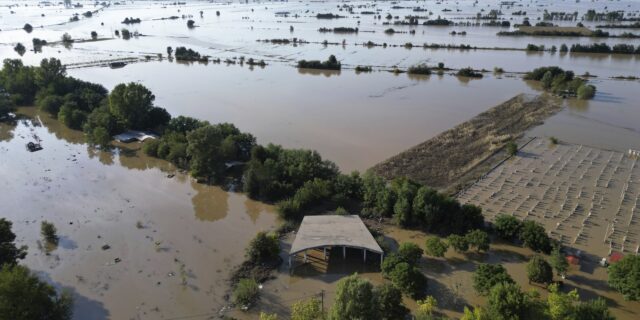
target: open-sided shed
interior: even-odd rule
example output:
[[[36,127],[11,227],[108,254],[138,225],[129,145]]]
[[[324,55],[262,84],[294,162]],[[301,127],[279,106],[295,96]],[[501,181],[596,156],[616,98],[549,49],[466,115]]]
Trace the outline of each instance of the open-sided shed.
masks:
[[[303,219],[290,250],[289,257],[289,265],[291,268],[292,258],[299,253],[304,252],[306,261],[306,251],[313,249],[323,248],[325,257],[327,248],[343,247],[343,257],[346,256],[346,248],[354,248],[363,250],[363,259],[366,261],[367,250],[379,254],[381,263],[382,263],[384,252],[362,221],[358,215],[318,215],[316,216],[305,216]]]

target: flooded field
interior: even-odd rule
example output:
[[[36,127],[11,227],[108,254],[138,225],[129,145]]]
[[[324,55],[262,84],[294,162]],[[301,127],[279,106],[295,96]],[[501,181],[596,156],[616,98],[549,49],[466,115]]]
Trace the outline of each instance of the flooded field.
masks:
[[[610,249],[637,253],[640,240],[635,222],[638,202],[637,160],[626,157],[627,149],[640,150],[639,80],[614,80],[615,76],[640,76],[640,54],[525,52],[527,44],[551,46],[600,43],[640,45],[638,38],[496,36],[499,31],[512,31],[525,17],[517,13],[524,10],[532,23],[542,21],[545,10],[583,14],[588,10],[624,10],[632,17],[640,17],[640,8],[635,0],[605,1],[519,1],[503,6],[500,0],[303,2],[189,2],[136,1],[101,4],[84,0],[66,8],[62,3],[0,0],[0,58],[22,59],[25,64],[36,65],[44,58],[57,57],[67,66],[68,75],[104,85],[109,90],[121,82],[139,82],[155,93],[157,103],[173,116],[186,115],[215,123],[229,122],[257,137],[258,142],[315,150],[338,165],[342,171],[363,170],[431,138],[520,93],[533,94],[542,92],[539,84],[522,80],[521,74],[541,66],[557,65],[578,75],[588,73],[598,92],[591,101],[564,100],[563,109],[527,134],[538,138],[523,150],[520,157],[503,165],[460,198],[483,206],[488,218],[503,212],[541,221],[568,245],[588,253],[582,270],[572,270],[564,283],[577,287],[584,298],[604,296],[618,319],[628,320],[640,318],[640,304],[623,300],[606,286],[606,271],[596,264]],[[29,254],[24,263],[56,286],[72,289],[76,298],[75,319],[203,319],[217,315],[224,304],[229,272],[243,260],[245,246],[257,231],[274,229],[278,223],[273,207],[218,188],[199,184],[166,162],[142,155],[139,144],[120,145],[112,152],[102,152],[85,145],[85,136],[30,108],[19,109],[27,117],[14,124],[0,123],[0,200],[4,209],[1,215],[13,221],[19,244],[29,245]],[[234,310],[232,316],[253,319],[261,309],[286,315],[292,302],[324,292],[325,309],[333,299],[337,280],[356,271],[376,284],[383,281],[376,263],[364,265],[356,251],[345,260],[333,254],[328,264],[316,259],[291,273],[285,264],[278,269],[275,280],[265,283],[260,304],[247,314]],[[528,289],[523,263],[533,254],[526,249],[498,243],[488,255],[461,255],[450,252],[445,259],[423,258],[419,267],[430,279],[429,293],[438,297],[441,311],[450,316],[460,316],[463,306],[485,303],[471,290],[471,274],[478,262],[502,263],[518,283]],[[183,63],[167,57],[167,47],[186,46],[221,62]],[[342,71],[323,71],[294,68],[299,59],[324,59],[333,54],[342,64]],[[53,221],[62,237],[57,249],[39,244],[41,220]],[[389,227],[384,231],[392,246],[408,240],[423,245],[426,234]],[[448,69],[440,75],[421,76],[395,72],[423,62],[433,67],[442,62]],[[499,9],[498,20],[510,22],[510,27],[481,26],[487,20],[475,18]],[[457,78],[455,70],[466,67],[483,70],[483,79]],[[603,22],[554,19],[553,24],[574,27],[578,21],[592,29]],[[481,49],[423,49],[424,43],[485,48]],[[425,26],[421,22],[439,17],[453,20],[453,26]],[[37,135],[45,149],[31,154],[24,146]],[[320,28],[359,28],[357,33],[319,32]],[[418,25],[394,24],[410,15],[420,16]],[[264,68],[241,63],[242,57],[266,61]],[[34,51],[33,38],[45,39],[49,44]],[[550,148],[546,138],[555,135],[563,143]],[[109,68],[108,61],[127,61],[123,68]],[[342,15],[336,19],[318,19],[317,13]],[[288,38],[288,45],[257,41]],[[354,72],[358,65],[373,67],[373,72]],[[613,35],[640,30],[606,29]],[[13,47],[20,42],[28,49],[20,55]],[[66,33],[76,41],[62,45],[61,38]],[[124,18],[140,18],[140,23],[122,24]],[[128,40],[120,34],[125,27],[134,35]],[[414,310],[416,302],[405,298],[406,305]],[[291,239],[286,239],[281,250],[286,253]],[[34,28],[28,32],[22,28],[28,23]],[[497,66],[507,72],[492,73]]]
[[[578,249],[600,257],[606,257],[613,251],[637,254],[640,247],[640,225],[638,221],[640,198],[638,179],[640,172],[638,157],[620,152],[599,149],[581,145],[562,144],[552,145],[544,139],[538,138],[527,144],[516,157],[505,162],[458,196],[462,202],[476,204],[483,208],[485,216],[490,219],[501,213],[512,214],[523,220],[534,220],[544,224],[554,238],[562,241],[564,245]]]
[[[0,124],[0,161],[2,216],[13,221],[19,244],[29,245],[29,253],[24,263],[57,286],[73,290],[76,300],[75,319],[165,319],[197,314],[216,315],[225,304],[224,297],[231,268],[243,261],[245,247],[256,232],[273,228],[276,224],[276,216],[270,206],[252,201],[242,195],[199,184],[173,168],[166,162],[148,158],[136,150],[139,146],[127,145],[113,153],[96,151],[85,144],[83,134],[65,128],[45,115],[33,114],[33,109],[21,109],[32,118],[21,120],[14,126]],[[59,247],[48,249],[40,243],[40,223],[43,219],[54,222],[60,236]],[[43,150],[33,153],[28,152],[25,147],[35,134],[42,140]]]

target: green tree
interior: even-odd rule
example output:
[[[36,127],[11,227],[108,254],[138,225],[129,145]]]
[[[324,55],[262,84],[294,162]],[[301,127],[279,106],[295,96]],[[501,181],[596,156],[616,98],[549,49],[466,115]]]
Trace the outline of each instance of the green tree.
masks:
[[[575,319],[586,320],[615,320],[615,318],[610,312],[607,306],[606,300],[600,297],[599,298],[585,302],[578,303],[575,307],[574,314]]]
[[[469,250],[469,244],[466,239],[465,237],[458,235],[454,234],[447,236],[447,241],[449,245],[450,246],[457,252],[461,253],[465,252]]]
[[[16,236],[12,230],[12,222],[4,218],[0,218],[0,266],[7,264],[10,265],[14,265],[20,260],[26,257],[26,253],[27,247],[22,245],[19,249],[15,243]]]
[[[72,318],[73,304],[73,299],[70,293],[66,292],[58,294],[52,286],[42,281],[27,268],[19,265],[4,265],[0,270],[0,319],[40,320],[44,319],[59,320],[68,320]]]
[[[566,294],[559,291],[557,284],[553,284],[549,286],[549,294],[547,297],[548,312],[552,320],[557,320],[572,319],[572,316],[575,312],[575,304],[579,301],[579,297],[576,289],[573,290]]]
[[[487,252],[490,248],[490,240],[489,235],[485,232],[481,230],[476,229],[476,230],[471,231],[465,235],[465,238],[470,247],[475,247],[477,252],[483,251]]]
[[[416,244],[410,242],[406,242],[401,244],[398,250],[398,254],[403,261],[413,266],[417,264],[420,260],[423,254],[423,250]]]
[[[262,312],[261,311],[259,318],[259,320],[278,320],[278,318],[277,314],[269,314]]]
[[[529,306],[529,298],[523,293],[518,285],[514,283],[499,283],[490,290],[487,305],[487,310],[491,319],[504,320],[521,320],[526,313]]]
[[[476,291],[479,295],[485,296],[489,294],[491,288],[500,283],[515,283],[511,277],[503,266],[499,264],[490,264],[480,263],[473,274],[473,286]]]
[[[109,103],[110,111],[125,128],[138,129],[147,129],[147,118],[152,109],[155,98],[152,92],[143,85],[138,83],[131,82],[127,84],[118,84],[112,91],[109,96]]]
[[[538,255],[534,255],[528,263],[526,268],[528,280],[531,282],[540,283],[544,283],[546,284],[551,282],[553,277],[552,267],[549,264],[543,257]]]
[[[537,252],[541,252],[546,253],[550,252],[551,248],[551,242],[544,228],[540,223],[530,220],[523,222],[522,230],[520,236],[520,240],[523,241],[524,245]]]
[[[223,154],[221,146],[226,136],[224,130],[219,126],[212,126],[210,125],[193,130],[187,134],[188,145],[187,152],[191,160],[190,165],[192,174],[197,177],[203,177],[215,181],[219,181],[224,173],[225,167],[225,158]]]
[[[544,89],[549,89],[552,87],[552,83],[554,79],[554,76],[551,71],[547,71],[543,76],[541,80],[541,84]]]
[[[392,253],[390,254],[384,258],[381,268],[382,273],[385,277],[389,277],[390,273],[392,272],[396,265],[402,262],[404,262],[400,256],[396,253]]]
[[[625,300],[630,300],[635,301],[640,299],[640,256],[632,255],[627,255],[617,262],[612,264],[608,269],[608,284],[614,289],[623,294]]]
[[[35,76],[35,80],[38,87],[43,88],[50,86],[55,86],[59,84],[63,81],[66,76],[66,67],[62,64],[60,60],[55,58],[51,58],[47,59],[46,58],[41,61],[39,68],[36,68]]]
[[[316,298],[310,298],[310,299],[298,301],[291,306],[291,320],[320,320],[324,319],[324,316],[320,301]]]
[[[437,319],[432,315],[437,307],[437,300],[432,296],[427,296],[425,299],[417,301],[418,308],[415,312],[415,320],[432,320]]]
[[[255,263],[262,263],[270,261],[277,258],[279,254],[280,250],[279,245],[279,240],[275,234],[269,234],[265,232],[258,232],[256,236],[250,241],[249,245],[246,250],[246,257],[251,261]]]
[[[437,237],[429,237],[426,241],[425,246],[425,250],[426,254],[435,257],[444,257],[444,256],[448,249],[448,244]]]
[[[465,306],[464,308],[463,315],[460,319],[461,320],[491,320],[486,311],[486,310],[481,307],[476,307],[472,309],[468,309],[470,308]]]
[[[341,279],[337,284],[334,303],[330,311],[329,318],[333,320],[356,319],[370,319],[374,320],[379,318],[378,310],[372,284],[366,280],[362,279],[356,274]]]
[[[259,287],[257,282],[253,279],[244,278],[240,279],[233,292],[233,302],[238,305],[243,306],[249,305],[254,302],[257,298],[259,294]]]
[[[551,253],[549,262],[558,275],[562,276],[562,275],[566,274],[567,271],[569,267],[569,264],[565,256],[561,253],[560,248],[554,248]]]
[[[373,289],[376,297],[378,312],[381,320],[387,320],[404,319],[409,311],[404,305],[402,299],[402,292],[394,285],[390,283],[385,283]],[[312,318],[306,318],[303,320],[309,319],[314,319]]]
[[[512,240],[518,237],[521,231],[522,227],[522,222],[515,217],[510,215],[501,214],[496,217],[494,224],[494,228],[498,236],[506,240]]]
[[[427,279],[419,269],[405,262],[402,262],[397,264],[390,274],[391,281],[406,294],[415,299],[423,297],[427,286]]]

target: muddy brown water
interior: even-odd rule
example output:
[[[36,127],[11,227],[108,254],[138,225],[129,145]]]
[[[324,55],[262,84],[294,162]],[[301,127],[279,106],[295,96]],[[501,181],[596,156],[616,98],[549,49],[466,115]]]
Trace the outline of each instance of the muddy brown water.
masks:
[[[347,13],[336,8],[342,2],[258,3],[189,3],[177,6],[142,1],[111,6],[77,22],[68,23],[70,15],[100,8],[85,2],[83,8],[65,8],[27,0],[9,9],[10,0],[0,0],[0,58],[21,58],[12,47],[19,41],[30,50],[33,37],[57,42],[65,32],[77,39],[88,38],[91,31],[109,40],[43,47],[42,53],[27,52],[22,58],[27,64],[37,64],[42,58],[55,56],[68,64],[108,59],[142,58],[146,55],[166,54],[166,46],[185,46],[214,57],[263,59],[269,64],[264,69],[222,64],[181,64],[167,61],[130,64],[121,69],[98,68],[72,69],[69,74],[110,88],[121,82],[138,81],[155,91],[157,104],[175,115],[188,115],[215,122],[233,122],[242,130],[255,134],[260,143],[272,142],[291,147],[315,149],[346,171],[366,168],[455,126],[517,94],[538,92],[540,88],[517,77],[486,74],[483,80],[461,79],[451,75],[423,77],[379,72],[357,74],[351,69],[357,65],[406,68],[417,63],[442,63],[451,68],[471,67],[523,72],[539,66],[558,65],[566,69],[599,75],[591,80],[599,90],[592,101],[567,101],[567,108],[532,131],[532,136],[555,136],[564,141],[626,152],[629,148],[640,149],[640,111],[637,107],[637,81],[614,81],[606,78],[621,75],[640,76],[638,56],[624,55],[530,53],[515,51],[478,51],[389,48],[353,46],[368,41],[401,45],[407,42],[524,48],[528,43],[551,45],[600,42],[638,44],[636,40],[550,37],[495,37],[500,28],[392,26],[407,33],[384,34],[386,13],[401,16],[413,14],[412,6],[424,6],[435,14],[461,21],[498,7],[513,24],[523,18],[510,13],[523,9],[534,22],[546,6],[558,11],[623,10],[638,15],[637,0],[583,2],[540,0],[534,3],[519,0],[514,7],[499,6],[499,1],[443,1],[421,4],[399,0],[400,10],[390,2],[355,1],[356,12],[379,9],[383,20],[360,14],[337,20],[316,20],[315,13]],[[27,122],[13,127],[0,124],[0,200],[4,205],[2,216],[12,219],[20,242],[30,245],[30,253],[25,263],[52,282],[76,291],[78,319],[156,319],[195,315],[204,318],[218,312],[226,286],[224,280],[232,266],[240,262],[246,244],[257,230],[270,229],[277,223],[271,207],[217,188],[198,185],[163,161],[146,158],[129,145],[116,154],[96,151],[86,146],[81,133],[66,129],[42,115],[43,128]],[[466,261],[454,254],[445,261],[425,259],[423,269],[431,278],[430,292],[437,295],[446,314],[459,315],[461,302],[473,304],[484,302],[469,293],[470,266],[481,259],[506,263],[508,271],[525,287],[523,257],[531,254],[519,248],[498,249],[496,253]],[[375,282],[382,281],[374,266],[363,266],[356,251],[352,262],[338,263],[327,274],[308,268],[289,278],[281,269],[277,280],[267,283],[264,290],[264,310],[285,310],[294,300],[325,289],[329,302],[336,280],[354,270]],[[620,296],[606,290],[602,269],[592,268],[593,273],[578,274],[568,280],[580,283],[582,296],[604,295],[621,319],[637,319],[638,305],[621,301]],[[54,222],[62,234],[60,245],[47,256],[38,248],[39,224],[43,218]],[[298,59],[325,59],[332,53],[346,66],[341,72],[319,72],[292,68]],[[264,44],[255,40],[295,37],[314,42],[347,42],[342,46]],[[23,147],[34,131],[43,139],[44,150],[31,154]],[[348,35],[318,33],[319,27],[357,27],[363,32]],[[389,229],[391,239],[423,241],[424,235]],[[114,31],[124,27],[148,35],[126,40],[114,36]],[[198,28],[186,29],[186,19],[152,20],[182,14],[193,16]],[[119,23],[126,17],[141,17],[142,24],[127,26]],[[35,27],[31,34],[20,29],[27,22]],[[466,37],[449,35],[453,31],[467,31]],[[286,10],[290,16],[275,15]],[[575,25],[574,21],[557,24]]]
[[[168,162],[147,158],[136,150],[140,145],[128,144],[121,151],[109,152],[96,151],[84,144],[83,133],[67,129],[45,115],[34,112],[34,108],[23,108],[19,112],[28,114],[31,120],[20,120],[14,127],[1,123],[0,159],[2,216],[14,222],[14,231],[18,237],[17,243],[29,246],[29,253],[24,263],[57,286],[72,289],[76,298],[75,319],[163,319],[199,314],[215,315],[224,304],[223,296],[228,287],[226,280],[231,269],[242,261],[245,247],[256,232],[273,228],[277,223],[272,207],[248,199],[242,195],[195,183],[192,179],[177,171]],[[47,254],[46,248],[41,248],[40,223],[43,219],[53,222],[58,229],[60,244]],[[42,141],[43,150],[31,153],[25,149],[26,143],[34,140],[36,134]],[[111,248],[103,251],[104,244]]]

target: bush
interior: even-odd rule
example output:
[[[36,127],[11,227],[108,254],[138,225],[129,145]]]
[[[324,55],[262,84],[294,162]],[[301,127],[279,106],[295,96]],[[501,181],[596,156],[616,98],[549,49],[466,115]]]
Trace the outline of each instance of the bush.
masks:
[[[412,74],[416,74],[429,75],[432,73],[431,68],[430,68],[425,64],[418,64],[420,65],[415,65],[408,68],[407,73]]]
[[[243,306],[247,306],[254,302],[258,298],[259,292],[259,288],[258,284],[254,279],[250,279],[244,278],[245,279],[240,279],[236,287],[233,292],[233,302],[238,305]]]
[[[497,235],[501,238],[507,240],[513,240],[519,236],[522,228],[522,222],[515,217],[510,215],[500,214],[496,218],[493,225]]]
[[[591,99],[595,96],[596,89],[594,85],[583,84],[578,87],[577,93],[577,97],[584,100]]]
[[[268,234],[265,232],[258,232],[254,239],[252,239],[248,246],[246,250],[246,256],[248,260],[254,263],[262,263],[274,260],[274,259],[278,258],[280,250],[279,245],[279,240],[275,234]]]
[[[58,242],[57,230],[55,226],[51,223],[47,221],[42,221],[41,224],[41,234],[44,238],[47,243],[52,244],[57,244]]]
[[[497,284],[502,283],[515,283],[511,277],[503,266],[499,264],[492,264],[480,263],[476,269],[473,275],[473,286],[476,291],[479,295],[485,296],[489,294],[490,290]]]
[[[417,264],[420,260],[423,254],[423,250],[417,245],[410,242],[406,242],[401,244],[398,250],[398,255],[402,261],[407,263],[413,266]]]
[[[300,68],[318,69],[331,70],[341,70],[341,63],[337,61],[336,57],[334,55],[330,55],[328,60],[322,62],[318,60],[312,60],[308,61],[306,60],[302,60],[298,61],[297,67]]]
[[[392,282],[406,294],[410,296],[411,298],[416,299],[423,297],[426,291],[427,283],[427,278],[423,275],[419,269],[405,262],[398,263],[390,274],[390,278]]]
[[[22,56],[26,51],[26,50],[25,46],[21,43],[17,43],[14,48],[14,52],[15,51],[20,55]]]
[[[477,78],[481,78],[483,77],[482,73],[476,72],[471,68],[469,67],[461,69],[457,72],[457,76],[464,77]]]
[[[457,252],[462,253],[468,251],[469,247],[469,245],[465,237],[458,235],[453,234],[447,237],[447,241],[449,245],[450,246]]]
[[[322,310],[321,301],[316,298],[311,298],[307,300],[302,300],[295,303],[291,306],[291,320],[321,320],[325,319],[324,310]]]
[[[540,283],[544,283],[546,284],[551,282],[553,278],[552,268],[546,260],[542,257],[538,255],[534,255],[530,261],[527,264],[526,271],[527,269],[527,276],[530,282]]]
[[[381,266],[381,271],[383,275],[384,276],[388,278],[395,267],[398,263],[404,262],[400,256],[396,253],[391,253],[385,257]]]
[[[90,33],[92,39],[95,40],[98,38],[98,35],[96,31],[91,31],[91,35]]]
[[[476,252],[483,251],[488,251],[490,247],[490,240],[489,235],[485,232],[481,230],[473,230],[466,234],[465,238],[470,247],[476,247]]]
[[[441,240],[440,238],[436,237],[429,237],[426,241],[425,246],[426,250],[426,254],[435,257],[444,257],[444,256],[448,249],[448,244]]]
[[[511,141],[506,144],[506,150],[508,155],[510,156],[514,156],[516,155],[518,151],[518,147],[516,143],[512,141]]]
[[[187,22],[187,27],[190,28],[194,28],[195,26],[195,21],[190,19]]]
[[[625,300],[630,300],[635,301],[640,300],[640,256],[630,255],[624,257],[619,261],[611,265],[608,270],[608,282],[611,287],[622,294]]]

